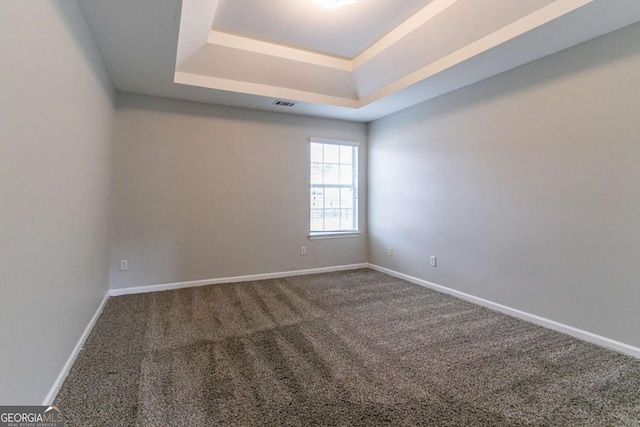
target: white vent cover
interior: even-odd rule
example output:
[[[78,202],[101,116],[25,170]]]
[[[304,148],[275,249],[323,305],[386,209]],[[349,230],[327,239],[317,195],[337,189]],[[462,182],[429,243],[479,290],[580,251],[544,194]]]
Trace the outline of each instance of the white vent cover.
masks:
[[[281,106],[286,107],[292,107],[296,104],[294,102],[279,100],[277,100],[273,102],[273,105]]]

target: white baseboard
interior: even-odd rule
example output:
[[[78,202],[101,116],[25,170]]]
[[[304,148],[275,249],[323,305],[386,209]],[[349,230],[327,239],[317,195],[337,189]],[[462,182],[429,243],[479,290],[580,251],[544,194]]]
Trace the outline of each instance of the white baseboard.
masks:
[[[81,336],[55,381],[49,392],[42,403],[43,406],[48,406],[54,403],[55,398],[68,374],[76,359],[83,347],[85,342],[102,312],[110,295],[107,293],[101,302],[93,316]]]
[[[232,283],[252,281],[287,277],[350,270],[362,268],[369,268],[369,264],[366,263],[354,264],[329,267],[292,271],[260,274],[201,280],[154,285],[109,290],[109,296],[119,296],[133,294],[154,292],[201,286],[226,283]]]
[[[640,358],[640,348],[636,347],[582,330],[551,320],[490,301],[452,289],[392,270],[372,264],[368,267],[384,273],[439,292],[448,294],[484,307],[501,312],[506,314],[553,330],[558,331],[590,343],[605,347],[636,358]]]

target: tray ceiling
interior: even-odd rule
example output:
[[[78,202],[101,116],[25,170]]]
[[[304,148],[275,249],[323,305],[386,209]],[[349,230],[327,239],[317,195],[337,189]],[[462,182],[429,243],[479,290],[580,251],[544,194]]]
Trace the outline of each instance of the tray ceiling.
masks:
[[[230,33],[256,39],[340,57],[350,58],[354,57],[428,4],[432,0],[404,0],[400,1],[378,0],[363,0],[341,8],[327,9],[319,2],[311,0],[273,0],[265,1],[243,0],[219,0],[213,24],[213,30]]]
[[[640,20],[640,3],[636,0],[520,0],[407,0],[400,2],[365,0],[340,8],[326,9],[311,0],[182,0],[79,0],[118,90],[214,103],[354,120],[369,121],[622,27]],[[293,101],[294,107],[277,107],[272,104],[277,99]]]

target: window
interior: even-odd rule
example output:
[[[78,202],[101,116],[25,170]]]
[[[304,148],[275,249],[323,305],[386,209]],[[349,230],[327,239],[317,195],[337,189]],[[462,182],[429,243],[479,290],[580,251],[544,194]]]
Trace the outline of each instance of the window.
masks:
[[[310,138],[310,237],[318,237],[330,235],[342,236],[358,232],[358,143],[353,142]]]

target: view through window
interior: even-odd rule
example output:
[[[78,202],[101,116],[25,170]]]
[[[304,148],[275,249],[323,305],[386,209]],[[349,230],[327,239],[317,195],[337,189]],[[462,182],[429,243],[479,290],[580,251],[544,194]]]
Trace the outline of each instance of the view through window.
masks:
[[[352,232],[358,231],[358,144],[354,142],[311,138],[310,150],[310,233]]]

